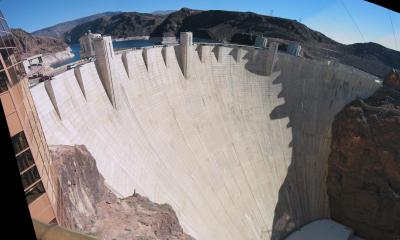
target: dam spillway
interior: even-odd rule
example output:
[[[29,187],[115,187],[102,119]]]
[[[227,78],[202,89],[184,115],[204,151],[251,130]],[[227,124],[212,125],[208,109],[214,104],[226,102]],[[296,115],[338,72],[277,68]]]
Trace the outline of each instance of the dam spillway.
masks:
[[[111,47],[104,46],[102,58],[56,76],[52,80],[30,88],[48,145],[62,144],[67,145],[84,144],[96,160],[97,166],[110,189],[120,197],[125,197],[137,192],[158,203],[168,203],[173,207],[184,230],[196,239],[281,239],[289,232],[313,220],[329,217],[329,205],[326,190],[327,161],[330,150],[331,125],[335,115],[348,103],[358,97],[368,97],[380,86],[375,81],[376,77],[342,64],[309,60],[279,52],[273,53],[267,49],[229,45],[191,44],[146,48],[114,53]]]

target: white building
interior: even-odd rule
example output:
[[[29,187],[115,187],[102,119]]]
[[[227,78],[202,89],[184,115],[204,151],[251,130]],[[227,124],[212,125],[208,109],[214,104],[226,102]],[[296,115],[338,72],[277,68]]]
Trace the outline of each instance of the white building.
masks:
[[[42,55],[43,54],[39,54],[28,58],[22,62],[26,73],[29,75],[42,69],[43,62]]]

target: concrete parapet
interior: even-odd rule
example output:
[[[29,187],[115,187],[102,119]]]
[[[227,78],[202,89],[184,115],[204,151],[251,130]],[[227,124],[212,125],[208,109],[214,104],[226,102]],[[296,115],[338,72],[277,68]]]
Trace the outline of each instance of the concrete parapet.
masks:
[[[275,64],[277,60],[277,56],[278,48],[279,44],[275,42],[272,42],[269,46],[269,47],[267,51],[266,69],[266,72],[267,76],[271,75],[273,72]]]
[[[214,53],[217,60],[217,62],[221,63],[223,58],[223,46],[215,46],[213,50]]]
[[[241,47],[237,47],[239,48],[236,48],[236,57],[235,59],[237,63],[240,63],[241,62],[244,55],[244,52],[242,48]]]
[[[150,49],[146,48],[143,48],[142,52],[142,56],[147,70],[149,70],[148,59],[148,50]]]
[[[74,68],[74,74],[80,88],[85,99],[86,99],[85,89],[84,88],[82,76],[80,67],[76,67],[78,68]]]
[[[206,45],[198,45],[197,49],[201,63],[208,63],[209,61],[210,54],[212,46]]]
[[[198,49],[197,47],[199,57],[201,62],[204,63],[205,61],[205,59],[206,49],[204,45],[198,45]]]
[[[121,57],[124,67],[129,78],[131,78],[132,77],[129,70],[129,62],[128,57],[127,55],[131,53],[129,52],[123,52]]]
[[[193,37],[193,36],[192,32],[181,32],[180,35],[180,54],[179,59],[183,74],[187,79],[189,76],[190,69],[192,57]]]
[[[55,96],[54,89],[53,89],[51,81],[47,81],[43,83],[48,96],[58,117],[61,119],[60,111],[59,110]]]
[[[114,58],[115,58],[111,37],[108,36],[106,37],[97,38],[93,39],[93,44],[95,52],[96,58],[95,64],[101,81],[108,97],[115,108],[116,108],[116,104],[114,91],[111,66]]]
[[[173,54],[173,47],[167,46],[165,47],[163,47],[162,52],[161,50],[162,55],[165,65],[167,68],[171,66],[171,62],[172,60],[170,59]]]

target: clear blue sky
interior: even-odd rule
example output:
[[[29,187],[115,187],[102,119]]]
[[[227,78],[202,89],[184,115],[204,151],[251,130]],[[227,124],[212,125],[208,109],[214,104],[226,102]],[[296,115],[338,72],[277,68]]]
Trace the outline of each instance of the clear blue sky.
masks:
[[[106,11],[126,11],[149,12],[160,10],[175,10],[185,7],[204,10],[213,9],[241,11],[250,11],[266,15],[270,15],[299,20],[311,28],[321,32],[337,41],[344,43],[365,42],[376,42],[393,49],[400,50],[400,14],[361,0],[244,0],[117,0],[0,0],[0,8],[8,20],[10,27],[20,27],[30,32],[62,22]],[[393,29],[391,24],[390,19],[393,23]],[[346,12],[346,7],[350,13]]]

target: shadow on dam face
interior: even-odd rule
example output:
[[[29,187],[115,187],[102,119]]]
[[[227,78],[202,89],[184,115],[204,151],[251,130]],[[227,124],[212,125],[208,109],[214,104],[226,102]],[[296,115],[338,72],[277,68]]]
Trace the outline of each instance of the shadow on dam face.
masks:
[[[272,120],[276,119],[289,118],[286,128],[291,128],[292,134],[292,139],[287,147],[292,149],[291,162],[287,170],[287,175],[279,190],[279,196],[275,209],[271,239],[281,239],[300,226],[321,218],[330,217],[326,187],[327,165],[331,142],[331,126],[335,116],[344,106],[356,96],[367,96],[373,93],[377,86],[373,81],[374,77],[347,66],[335,63],[331,64],[316,62],[310,62],[304,59],[298,59],[289,63],[288,59],[292,57],[281,53],[277,68],[280,74],[272,83],[282,85],[282,90],[277,97],[285,99],[284,104],[275,107],[269,115]]]
[[[265,72],[265,50],[222,46],[202,45],[185,50],[191,58],[183,65],[178,63],[180,51],[173,47],[157,48],[129,51],[126,55],[116,54],[110,63],[110,67],[115,96],[115,105],[110,102],[94,63],[85,64],[80,68],[81,88],[72,70],[55,77],[51,83],[53,91],[52,101],[42,84],[35,86],[31,91],[48,144],[84,144],[96,160],[99,171],[112,191],[122,197],[131,195],[135,191],[158,203],[169,203],[175,211],[185,231],[197,239],[281,239],[300,226],[319,218],[329,217],[329,206],[325,183],[330,145],[330,129],[334,116],[346,104],[358,96],[362,97],[369,96],[379,87],[374,81],[375,77],[343,65],[318,62],[279,53],[274,72],[269,77]],[[188,78],[183,76],[182,66],[187,66]],[[57,113],[53,104],[57,104]]]

